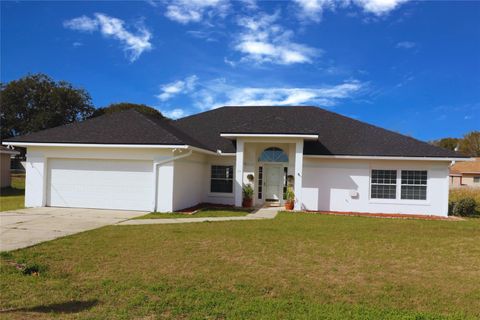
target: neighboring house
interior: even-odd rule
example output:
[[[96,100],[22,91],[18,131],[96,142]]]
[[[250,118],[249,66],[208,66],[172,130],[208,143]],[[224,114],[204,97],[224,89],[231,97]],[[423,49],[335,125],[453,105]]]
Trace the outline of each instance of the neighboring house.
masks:
[[[172,121],[155,118],[132,110],[106,115],[88,120],[9,139],[3,144],[27,147],[26,178],[26,207],[48,206],[100,208],[157,211],[174,211],[204,202],[241,206],[242,200],[242,186],[250,182],[255,190],[254,203],[257,207],[269,201],[283,202],[283,192],[287,182],[292,180],[296,198],[295,209],[352,212],[417,214],[446,216],[448,211],[449,165],[452,161],[461,161],[465,157],[406,136],[315,107],[224,107]]]
[[[480,187],[480,158],[475,158],[475,161],[467,162],[458,162],[450,167],[450,186],[453,187],[464,187],[462,186],[471,187]]]
[[[11,157],[19,154],[19,152],[11,149],[9,149],[3,146],[0,146],[0,188],[9,187],[10,187],[11,183],[11,175],[10,171],[11,167]]]

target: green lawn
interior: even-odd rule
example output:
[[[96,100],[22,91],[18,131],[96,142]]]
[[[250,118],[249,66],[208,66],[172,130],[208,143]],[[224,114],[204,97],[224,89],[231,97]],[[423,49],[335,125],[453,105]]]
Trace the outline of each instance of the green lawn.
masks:
[[[25,175],[16,174],[12,176],[11,183],[11,187],[7,188],[0,189],[0,211],[14,210],[24,208],[24,202],[25,196],[24,198],[25,188]]]
[[[251,210],[231,209],[205,209],[207,210],[202,210],[193,214],[179,213],[165,213],[153,212],[143,216],[134,219],[162,219],[183,218],[189,218],[212,217],[224,217],[241,216],[245,216],[251,212]]]
[[[165,318],[178,319],[471,319],[480,318],[480,218],[457,222],[369,218],[287,213],[281,213],[276,219],[270,220],[139,226],[111,226],[56,240],[3,255],[0,270],[0,304],[1,316],[12,318],[25,318],[29,317],[145,319]],[[24,275],[11,264],[15,261],[35,265],[41,270],[39,276]]]

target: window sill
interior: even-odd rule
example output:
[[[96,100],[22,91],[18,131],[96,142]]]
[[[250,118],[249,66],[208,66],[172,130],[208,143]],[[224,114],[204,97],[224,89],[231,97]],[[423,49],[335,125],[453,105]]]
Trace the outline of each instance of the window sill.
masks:
[[[206,195],[209,197],[221,197],[228,198],[232,197],[233,199],[234,195],[233,193],[214,193],[210,192]]]
[[[427,200],[408,200],[388,199],[370,199],[369,202],[371,204],[384,204],[405,205],[413,205],[428,206],[432,204]]]

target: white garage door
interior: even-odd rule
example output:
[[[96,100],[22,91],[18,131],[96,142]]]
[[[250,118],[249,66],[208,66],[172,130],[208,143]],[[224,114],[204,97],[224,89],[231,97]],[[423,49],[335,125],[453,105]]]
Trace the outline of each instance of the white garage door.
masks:
[[[48,159],[48,185],[47,206],[90,208],[136,210],[152,210],[152,161],[112,160],[57,159],[56,159]]]

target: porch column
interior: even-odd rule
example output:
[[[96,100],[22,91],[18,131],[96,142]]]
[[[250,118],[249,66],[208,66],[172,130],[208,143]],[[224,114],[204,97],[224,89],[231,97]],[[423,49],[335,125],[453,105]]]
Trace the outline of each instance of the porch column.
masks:
[[[242,207],[242,199],[243,175],[244,143],[241,139],[237,139],[236,144],[236,155],[235,178],[235,185],[234,189],[235,195],[235,207]]]
[[[301,141],[296,142],[295,155],[295,172],[294,183],[295,200],[294,210],[302,210],[302,187],[303,165],[303,147],[304,143],[302,139]]]

